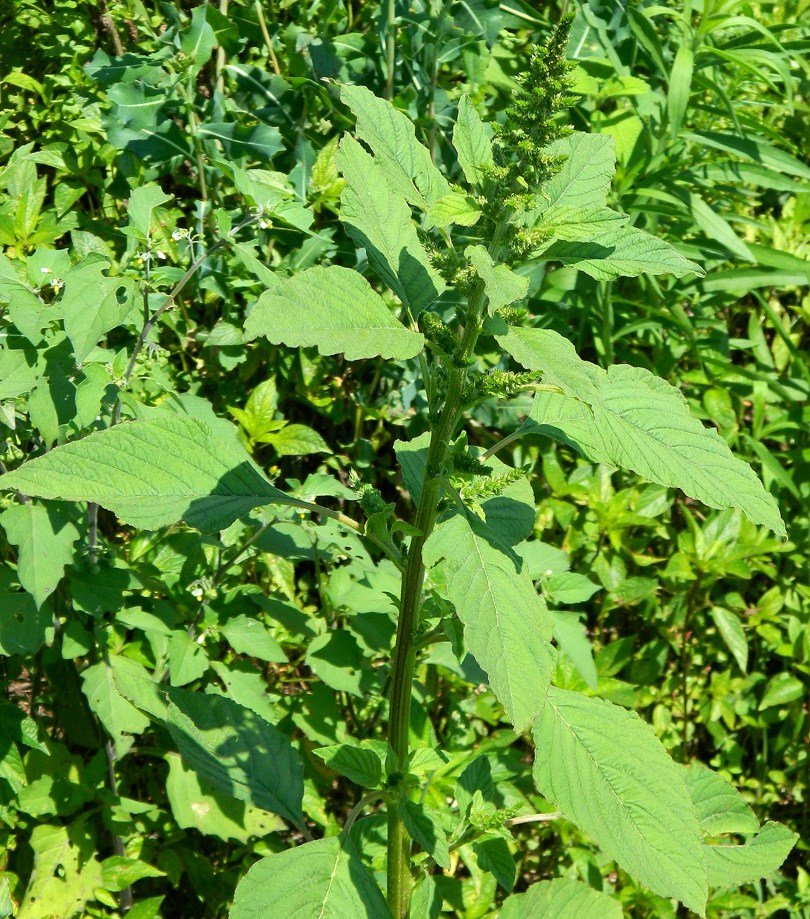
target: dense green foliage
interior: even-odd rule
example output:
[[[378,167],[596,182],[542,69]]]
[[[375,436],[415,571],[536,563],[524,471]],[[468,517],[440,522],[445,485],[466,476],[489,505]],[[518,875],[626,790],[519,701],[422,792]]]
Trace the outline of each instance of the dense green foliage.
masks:
[[[539,12],[523,0],[160,3],[11,0],[0,12],[0,618],[0,917],[383,917],[501,919],[810,917],[810,582],[810,260],[810,10],[806,2],[584,3]]]

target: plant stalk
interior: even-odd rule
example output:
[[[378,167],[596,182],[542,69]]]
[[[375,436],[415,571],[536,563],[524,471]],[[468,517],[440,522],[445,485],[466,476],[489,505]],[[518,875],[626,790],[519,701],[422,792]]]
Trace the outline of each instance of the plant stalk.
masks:
[[[467,364],[473,353],[481,328],[480,316],[484,299],[484,285],[478,281],[469,297],[470,320],[460,341],[456,363],[450,368],[446,400],[437,424],[432,430],[425,470],[425,476],[414,524],[419,533],[412,538],[403,572],[401,601],[393,659],[388,740],[395,757],[397,772],[404,770],[409,750],[410,709],[417,650],[416,643],[425,569],[422,557],[423,548],[435,525],[442,484],[442,473],[448,446],[461,416],[462,393],[467,374]],[[411,843],[394,800],[388,807],[388,900],[394,919],[409,919],[411,890]]]

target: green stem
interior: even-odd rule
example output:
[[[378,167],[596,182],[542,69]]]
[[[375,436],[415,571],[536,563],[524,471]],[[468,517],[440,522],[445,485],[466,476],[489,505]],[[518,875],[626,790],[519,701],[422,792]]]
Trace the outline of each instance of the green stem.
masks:
[[[390,101],[393,99],[394,82],[395,74],[396,40],[396,5],[395,0],[388,0],[387,9],[386,59],[386,81],[385,98]]]
[[[412,539],[406,559],[402,582],[401,604],[393,659],[388,740],[395,757],[397,771],[404,769],[409,750],[408,742],[412,688],[416,661],[416,643],[425,570],[422,555],[423,548],[435,525],[445,458],[449,443],[461,417],[462,392],[467,372],[467,364],[472,355],[481,328],[480,315],[484,298],[484,286],[479,282],[474,288],[469,301],[470,320],[459,343],[457,364],[450,368],[446,400],[437,424],[432,430],[425,470],[425,478],[414,523],[418,533]],[[410,859],[411,847],[410,841],[394,800],[388,807],[388,902],[395,919],[408,919],[410,911],[411,881]]]

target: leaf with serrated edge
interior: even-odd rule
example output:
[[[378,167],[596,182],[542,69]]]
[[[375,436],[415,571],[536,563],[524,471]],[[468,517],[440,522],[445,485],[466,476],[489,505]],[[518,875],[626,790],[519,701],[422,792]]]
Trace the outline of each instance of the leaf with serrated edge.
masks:
[[[65,566],[73,562],[73,547],[80,534],[76,527],[68,519],[61,519],[59,514],[47,508],[29,503],[10,506],[0,516],[0,524],[5,530],[10,543],[18,547],[18,559],[17,574],[23,588],[29,592],[39,607],[53,593],[62,577]]]
[[[712,835],[727,833],[756,833],[759,829],[759,822],[752,810],[733,785],[716,772],[699,763],[694,763],[686,767],[681,767],[687,787],[695,807],[702,830],[706,833]]]
[[[208,425],[194,419],[169,414],[146,421],[127,422],[59,447],[0,477],[0,489],[15,489],[27,495],[60,500],[94,502],[116,514],[122,521],[143,529],[156,529],[182,520],[207,532],[224,528],[255,507],[288,501],[285,495],[271,485],[243,449],[214,437]]]
[[[166,724],[185,762],[214,786],[230,796],[276,814],[298,826],[302,825],[303,765],[288,737],[259,715],[226,697],[198,692],[170,689]]]
[[[604,893],[596,890],[583,882],[562,878],[552,880],[536,882],[524,893],[512,895],[505,900],[499,915],[500,919],[622,919],[623,915],[620,903]]]
[[[472,185],[481,186],[486,178],[487,172],[494,164],[492,145],[489,132],[467,93],[460,98],[457,120],[454,129],[452,142],[458,157],[458,161],[467,180]]]
[[[488,312],[493,315],[496,310],[525,298],[527,294],[529,282],[527,277],[522,277],[506,266],[495,264],[485,247],[478,245],[466,247],[465,254],[470,261],[478,275],[484,283],[488,302]]]
[[[380,356],[391,359],[411,358],[422,350],[424,340],[421,334],[405,328],[363,277],[355,271],[336,266],[324,267],[317,266],[296,274],[264,293],[251,311],[245,325],[246,334],[250,339],[262,335],[275,344],[284,344],[291,347],[317,347],[321,354],[344,353],[348,360]]]
[[[644,274],[671,274],[679,278],[690,273],[701,277],[706,273],[700,266],[684,257],[668,242],[637,228],[629,226],[612,226],[605,231],[595,234],[585,241],[555,241],[533,253],[533,257],[538,257],[545,261],[558,261],[582,271],[597,280],[611,280],[621,277],[634,277]]]
[[[416,140],[414,126],[408,116],[398,110],[388,101],[378,97],[364,86],[342,85],[341,100],[352,109],[357,118],[357,135],[371,148],[376,162],[388,178],[386,185],[413,205],[426,209],[451,191],[450,185],[432,161],[428,150]]]
[[[238,884],[228,919],[280,919],[280,908],[284,916],[308,919],[391,919],[391,913],[378,887],[368,873],[349,842],[334,836],[310,842],[266,857],[255,863]]]
[[[537,594],[525,568],[513,551],[490,541],[485,525],[476,519],[471,521],[462,516],[455,516],[437,527],[424,546],[423,559],[429,569],[444,561],[443,570],[447,583],[447,594],[464,626],[465,639],[471,653],[488,675],[494,692],[517,731],[522,731],[540,710],[555,662],[555,656],[551,646],[552,624],[544,602]]]
[[[676,898],[703,916],[707,898],[706,866],[699,823],[682,775],[650,727],[635,713],[602,699],[590,698],[575,692],[551,687],[533,730],[536,751],[534,777],[539,792],[591,838],[626,871],[660,896]]]
[[[749,883],[772,874],[780,867],[798,840],[800,836],[781,824],[773,822],[767,822],[755,837],[743,845],[727,844],[711,844],[705,846],[710,886],[731,887]]]
[[[546,435],[569,444],[591,461],[628,469],[655,483],[679,489],[689,496],[715,508],[736,507],[755,523],[765,525],[783,537],[786,531],[775,500],[766,490],[748,464],[734,457],[724,440],[692,415],[682,392],[645,369],[628,365],[611,365],[607,371],[578,357],[572,344],[552,330],[530,329],[510,329],[507,335],[496,336],[500,344],[524,367],[543,372],[545,381],[562,388],[564,395],[548,392],[537,393],[524,431]]]
[[[358,142],[347,136],[341,142],[336,158],[337,165],[347,182],[342,192],[340,216],[355,244],[365,248],[370,263],[376,273],[400,298],[414,316],[433,301],[446,288],[443,280],[432,264],[419,238],[406,199],[389,187],[385,174]]]

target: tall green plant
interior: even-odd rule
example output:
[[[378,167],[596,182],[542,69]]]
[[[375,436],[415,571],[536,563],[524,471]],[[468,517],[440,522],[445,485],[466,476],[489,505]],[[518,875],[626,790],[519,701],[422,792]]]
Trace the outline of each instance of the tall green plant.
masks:
[[[27,496],[97,503],[131,525],[149,530],[183,521],[208,533],[223,529],[258,506],[289,506],[360,531],[401,573],[395,645],[388,666],[387,744],[368,738],[320,748],[323,762],[365,790],[339,835],[313,840],[303,815],[303,763],[287,737],[259,713],[228,698],[161,687],[123,666],[112,675],[127,700],[167,728],[187,765],[220,791],[280,816],[307,841],[257,861],[238,886],[231,918],[437,916],[443,903],[431,875],[450,866],[453,852],[468,843],[504,841],[513,811],[496,805],[485,757],[473,761],[457,779],[454,806],[441,811],[426,804],[423,793],[445,757],[412,741],[416,666],[426,647],[448,640],[460,663],[472,654],[518,735],[530,731],[536,749],[533,779],[541,795],[639,882],[703,916],[710,887],[743,884],[777,869],[795,843],[795,835],[774,822],[762,826],[732,786],[702,765],[678,766],[638,715],[606,700],[558,685],[555,623],[533,582],[521,544],[531,534],[534,503],[523,472],[500,463],[493,454],[519,436],[539,433],[568,445],[591,461],[627,469],[714,508],[734,508],[783,537],[786,531],[775,502],[746,464],[735,458],[719,435],[692,416],[680,391],[644,369],[622,364],[601,368],[580,358],[570,340],[539,326],[520,304],[528,293],[527,270],[544,261],[571,265],[598,280],[642,275],[701,275],[698,266],[606,205],[615,157],[610,137],[568,131],[561,118],[569,102],[565,49],[571,19],[565,19],[532,61],[504,127],[486,126],[468,97],[462,97],[452,140],[464,184],[453,185],[439,172],[406,116],[362,87],[343,85],[340,96],[357,118],[357,139],[344,135],[336,159],[346,184],[341,196],[341,221],[381,282],[400,300],[396,308],[356,270],[323,264],[283,278],[265,272],[267,288],[246,319],[245,336],[359,360],[417,361],[427,406],[425,435],[394,447],[413,510],[400,519],[373,484],[354,480],[364,522],[278,489],[239,447],[201,420],[166,414],[124,422],[50,451],[2,477],[0,484]],[[503,901],[501,917],[615,916],[620,908],[608,896],[576,881],[544,881]],[[523,427],[485,452],[469,447],[464,425],[472,406],[491,399],[504,404],[526,388],[537,394]],[[358,853],[351,830],[360,813],[380,801],[387,811],[387,882],[385,896]],[[481,344],[501,349],[505,366],[487,370],[478,355]],[[319,493],[346,494],[333,483]]]

